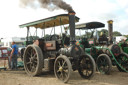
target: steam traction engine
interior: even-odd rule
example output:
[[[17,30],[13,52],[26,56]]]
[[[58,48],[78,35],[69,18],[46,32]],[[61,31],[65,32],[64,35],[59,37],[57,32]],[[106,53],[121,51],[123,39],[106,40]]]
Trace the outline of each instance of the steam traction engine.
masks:
[[[45,32],[45,28],[62,25],[62,22],[64,26],[64,24],[68,24],[69,22],[70,30],[70,45],[68,45],[65,47],[63,42],[64,40],[56,38],[56,37],[57,36],[53,35],[55,38],[50,40],[46,40],[45,37],[35,40],[33,44],[27,46],[24,52],[23,58],[25,71],[28,75],[35,76],[39,75],[42,71],[42,70],[53,71],[54,69],[55,76],[60,80],[64,82],[67,82],[73,70],[73,71],[78,70],[79,74],[84,78],[88,79],[92,77],[94,75],[95,69],[96,68],[95,65],[93,58],[89,55],[85,54],[83,49],[75,44],[75,22],[78,22],[79,18],[75,16],[75,14],[74,12],[70,12],[72,13],[59,15],[56,16],[32,22],[26,24],[20,25],[21,28],[26,27],[27,27],[29,33],[29,28],[32,27],[44,29],[44,33]]]
[[[91,55],[94,59],[96,61],[97,67],[100,72],[104,74],[110,74],[112,67],[112,65],[117,66],[117,67],[119,71],[128,72],[128,55],[122,51],[118,44],[114,44],[112,32],[113,32],[113,22],[111,19],[109,22],[108,20],[108,25],[109,29],[108,27],[109,35],[108,34],[109,39],[105,34],[103,34],[99,37],[98,38],[98,33],[96,29],[97,28],[103,27],[106,26],[102,23],[98,22],[92,22],[76,25],[76,29],[82,29],[86,30],[91,29],[93,30],[89,39],[83,38],[80,40],[80,44],[79,45],[85,49],[85,53],[87,53]]]

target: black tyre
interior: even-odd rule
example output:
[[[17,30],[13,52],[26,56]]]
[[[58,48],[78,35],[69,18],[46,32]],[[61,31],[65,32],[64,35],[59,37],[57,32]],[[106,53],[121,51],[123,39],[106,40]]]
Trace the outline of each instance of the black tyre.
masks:
[[[39,47],[35,45],[31,45],[27,46],[27,48],[25,50],[23,59],[24,65],[25,70],[27,74],[31,76],[35,76],[39,75],[42,71],[43,63],[43,55],[41,50],[40,47]]]
[[[120,66],[119,65],[116,65],[118,69],[120,72],[125,72],[128,71],[128,54],[125,53],[122,53],[116,58],[118,62],[120,64]],[[120,66],[122,66],[120,67]],[[122,67],[122,68],[121,68]],[[123,69],[122,69],[123,68]],[[124,70],[125,69],[125,70]]]
[[[104,54],[100,54],[97,59],[96,62],[98,71],[103,74],[110,74],[112,67],[112,63],[108,55]]]
[[[78,65],[79,66],[78,71],[82,78],[89,79],[93,76],[96,70],[96,67],[94,59],[89,55],[86,54],[86,55],[81,56],[79,60]]]
[[[61,55],[57,57],[54,64],[54,71],[56,78],[57,78],[65,83],[67,83],[69,79],[71,74],[72,68],[71,64],[68,58],[66,57],[68,56],[62,55]]]

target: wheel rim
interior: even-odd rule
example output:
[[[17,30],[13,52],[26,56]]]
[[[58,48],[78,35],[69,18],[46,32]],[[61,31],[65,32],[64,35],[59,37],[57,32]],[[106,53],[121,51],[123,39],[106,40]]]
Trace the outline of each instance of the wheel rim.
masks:
[[[55,73],[57,78],[62,81],[66,83],[68,81],[70,74],[70,69],[68,64],[66,60],[62,58],[58,58],[56,61],[55,66]]]
[[[101,56],[97,61],[97,66],[99,71],[104,74],[109,70],[109,64],[105,57]]]
[[[34,73],[36,70],[38,61],[37,63],[37,53],[34,48],[30,47],[26,50],[26,54],[25,57],[26,55],[25,59],[26,63],[25,62],[26,70],[30,73]]]
[[[87,76],[85,77],[90,77],[88,76],[92,75],[93,71],[93,68],[92,63],[88,57],[84,57],[80,60],[79,64],[80,68],[79,66],[79,71],[81,71],[82,75]]]

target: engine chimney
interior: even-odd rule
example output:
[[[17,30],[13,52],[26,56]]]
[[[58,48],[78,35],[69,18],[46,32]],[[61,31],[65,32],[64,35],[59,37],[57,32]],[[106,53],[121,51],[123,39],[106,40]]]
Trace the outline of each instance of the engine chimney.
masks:
[[[109,20],[108,23],[108,35],[110,44],[113,44],[113,20]]]
[[[75,12],[71,11],[70,13],[69,11],[69,21],[70,33],[70,44],[74,45],[76,41],[75,38]]]

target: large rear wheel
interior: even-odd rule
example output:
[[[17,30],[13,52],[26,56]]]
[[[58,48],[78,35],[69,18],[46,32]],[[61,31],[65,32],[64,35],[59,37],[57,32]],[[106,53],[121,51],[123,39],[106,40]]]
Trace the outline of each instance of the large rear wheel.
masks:
[[[78,65],[79,66],[78,71],[82,78],[89,79],[94,75],[96,68],[95,62],[93,58],[89,55],[86,54],[86,55],[81,56],[79,60]]]
[[[35,76],[39,75],[42,71],[43,63],[43,55],[41,50],[40,47],[39,47],[35,45],[31,45],[27,46],[27,48],[25,50],[23,59],[24,65],[25,70],[27,74],[31,76]]]
[[[110,72],[112,68],[112,64],[111,60],[108,55],[104,54],[100,54],[98,57],[96,62],[98,71],[103,74],[110,74]]]
[[[61,55],[57,57],[54,64],[54,71],[56,78],[57,78],[65,83],[67,83],[70,77],[72,69],[71,64],[68,58],[66,57],[68,56],[62,55]]]

